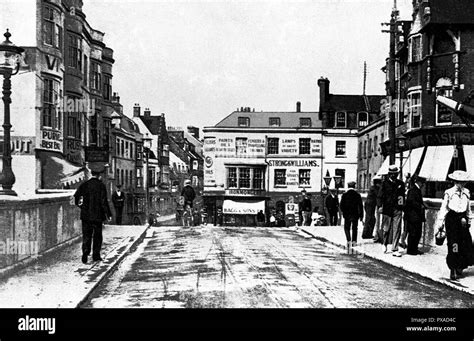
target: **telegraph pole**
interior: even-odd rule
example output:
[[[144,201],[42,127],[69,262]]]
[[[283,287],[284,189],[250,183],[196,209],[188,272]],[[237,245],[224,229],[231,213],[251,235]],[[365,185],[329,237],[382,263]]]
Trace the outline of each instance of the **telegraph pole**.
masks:
[[[390,42],[389,57],[388,68],[387,72],[389,72],[389,88],[388,90],[390,102],[389,104],[390,108],[389,117],[389,130],[388,128],[390,145],[389,158],[390,164],[395,164],[396,141],[395,122],[395,116],[396,114],[392,102],[396,95],[395,72],[395,46],[397,30],[397,24],[399,13],[397,6],[397,2],[398,1],[394,0],[394,6],[392,10],[390,23],[383,23],[382,25],[390,26],[390,30],[382,30],[382,32],[390,34]]]

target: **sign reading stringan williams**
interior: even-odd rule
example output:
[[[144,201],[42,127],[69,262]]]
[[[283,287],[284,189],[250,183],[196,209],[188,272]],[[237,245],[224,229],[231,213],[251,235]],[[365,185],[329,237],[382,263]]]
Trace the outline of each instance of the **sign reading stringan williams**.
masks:
[[[269,160],[268,162],[269,166],[274,167],[319,167],[319,164],[317,160]]]

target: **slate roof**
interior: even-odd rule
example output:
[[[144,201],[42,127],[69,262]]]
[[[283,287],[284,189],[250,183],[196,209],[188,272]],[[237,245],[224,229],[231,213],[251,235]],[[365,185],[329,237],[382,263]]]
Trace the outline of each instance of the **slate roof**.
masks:
[[[214,126],[215,127],[238,127],[238,117],[246,117],[250,118],[250,124],[249,128],[261,128],[272,129],[274,127],[270,127],[269,120],[271,118],[280,118],[280,126],[275,128],[279,129],[284,128],[300,128],[300,118],[311,118],[311,128],[321,128],[322,124],[319,118],[319,112],[256,112],[234,111]]]
[[[445,0],[430,0],[429,2],[420,7],[423,12],[425,7],[429,6],[431,13],[429,21],[423,20],[423,24],[474,24],[474,2],[471,0],[453,0],[449,1]]]
[[[324,103],[322,103],[321,108],[322,111],[349,111],[358,112],[362,111],[373,112],[379,112],[381,107],[381,101],[387,98],[386,96],[372,95],[345,95],[329,94],[329,99]]]

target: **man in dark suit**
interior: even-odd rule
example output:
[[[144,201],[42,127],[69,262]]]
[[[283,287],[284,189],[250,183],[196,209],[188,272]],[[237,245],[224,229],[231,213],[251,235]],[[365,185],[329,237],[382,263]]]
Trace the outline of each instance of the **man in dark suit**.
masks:
[[[348,245],[349,248],[357,243],[358,222],[359,218],[362,222],[364,216],[364,212],[363,208],[362,199],[359,193],[356,192],[355,187],[356,183],[352,181],[348,183],[349,190],[342,195],[340,206],[344,219],[344,229]],[[352,229],[352,238],[351,235],[351,227]]]
[[[81,208],[81,213],[80,217],[82,221],[83,242],[82,247],[82,261],[85,265],[91,250],[91,244],[93,244],[92,251],[93,261],[101,261],[100,251],[102,243],[102,225],[104,221],[111,219],[111,211],[108,203],[106,186],[100,179],[101,173],[105,170],[103,165],[99,164],[92,164],[88,167],[91,169],[92,178],[81,184],[74,195],[75,199],[75,204]]]
[[[116,191],[113,192],[112,197],[112,201],[115,209],[116,215],[116,224],[121,226],[122,222],[122,216],[125,200],[125,195],[126,194],[121,191],[121,186],[120,184],[116,186]]]
[[[422,226],[425,221],[425,209],[421,189],[426,180],[425,178],[415,175],[414,184],[409,190],[407,194],[404,216],[406,219],[407,225],[408,239],[407,254],[412,255],[418,255],[423,253],[418,250],[418,246],[422,233]]]
[[[335,193],[334,189],[330,189],[328,195],[325,200],[325,205],[328,213],[329,219],[329,226],[333,226],[337,225],[338,220],[339,202],[339,201]]]

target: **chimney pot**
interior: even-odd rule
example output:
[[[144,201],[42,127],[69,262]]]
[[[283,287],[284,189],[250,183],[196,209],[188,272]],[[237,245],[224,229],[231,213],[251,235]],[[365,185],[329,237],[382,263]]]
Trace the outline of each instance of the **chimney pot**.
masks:
[[[140,117],[141,112],[140,114],[141,109],[138,103],[137,102],[134,106],[133,111],[133,116],[136,117]]]
[[[299,112],[297,113],[301,112],[301,102],[298,101],[296,104],[296,112]]]

